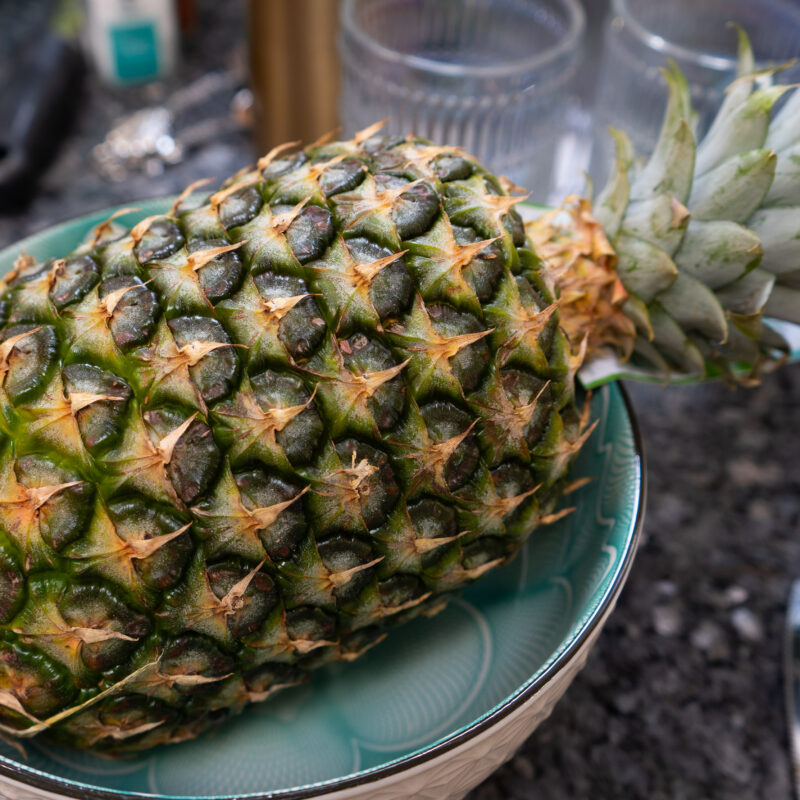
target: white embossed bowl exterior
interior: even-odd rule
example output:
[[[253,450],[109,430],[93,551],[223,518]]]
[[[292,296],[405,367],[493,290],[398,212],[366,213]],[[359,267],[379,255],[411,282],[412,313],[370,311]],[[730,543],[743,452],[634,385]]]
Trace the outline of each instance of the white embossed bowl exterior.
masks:
[[[598,428],[578,457],[573,475],[595,479],[573,495],[577,511],[559,523],[536,531],[514,562],[483,577],[434,618],[416,620],[392,632],[386,641],[352,664],[322,668],[309,685],[284,692],[195,740],[152,750],[130,759],[116,761],[27,741],[24,754],[0,739],[0,797],[12,800],[172,798],[234,800],[342,800],[346,798],[444,800],[461,798],[509,757],[547,716],[585,662],[587,654],[615,604],[633,560],[644,508],[644,472],[640,441],[626,397],[616,384],[595,391],[590,408]],[[23,247],[38,260],[70,251],[109,210],[39,233],[0,254],[0,275]],[[171,199],[144,202],[140,217],[165,211]]]

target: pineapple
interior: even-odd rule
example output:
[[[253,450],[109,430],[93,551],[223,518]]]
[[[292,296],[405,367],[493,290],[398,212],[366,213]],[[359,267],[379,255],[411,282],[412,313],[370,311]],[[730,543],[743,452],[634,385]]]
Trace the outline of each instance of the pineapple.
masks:
[[[0,732],[23,739],[42,735],[98,751],[125,753],[184,739],[336,660],[353,660],[404,620],[438,611],[459,588],[512,558],[532,531],[568,512],[557,504],[572,488],[568,465],[593,428],[575,393],[575,372],[607,350],[649,362],[656,370],[741,376],[741,364],[750,364],[750,379],[781,358],[782,339],[761,316],[795,317],[800,255],[797,250],[800,91],[795,93],[770,127],[770,107],[783,89],[754,87],[751,55],[742,40],[742,76],[731,89],[716,124],[695,155],[687,88],[677,71],[669,73],[670,102],[657,151],[640,172],[621,133],[616,174],[593,208],[587,199],[524,226],[508,185],[456,148],[379,135],[377,125],[346,141],[278,147],[209,195],[190,185],[165,215],[146,218],[127,231],[114,216],[97,227],[76,252],[40,264],[22,254],[2,287],[0,357]]]

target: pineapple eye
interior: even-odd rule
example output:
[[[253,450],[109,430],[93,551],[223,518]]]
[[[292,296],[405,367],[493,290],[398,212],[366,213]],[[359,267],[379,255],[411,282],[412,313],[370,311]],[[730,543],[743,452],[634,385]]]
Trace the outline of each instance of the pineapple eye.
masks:
[[[265,180],[268,180],[282,176],[298,168],[308,160],[308,156],[302,151],[292,155],[275,159],[269,163],[262,173]]]
[[[206,297],[212,305],[229,297],[239,289],[244,278],[245,271],[237,251],[228,251],[217,256],[199,270],[200,285]],[[187,249],[190,254],[200,251],[228,245],[227,241],[223,239],[211,239],[209,240],[196,240],[188,244]]]
[[[492,482],[499,497],[504,498],[516,498],[534,489],[536,482],[530,468],[523,464],[512,462],[504,462],[490,472]],[[518,505],[504,515],[502,521],[506,534],[513,536],[523,536],[535,526],[536,516],[539,512],[538,492],[534,491]]]
[[[491,470],[492,481],[500,497],[515,497],[533,488],[535,481],[529,468],[518,463],[506,462]]]
[[[150,261],[164,259],[178,251],[185,243],[184,237],[179,227],[171,220],[164,218],[153,221],[134,247],[134,254],[139,263],[143,264]]]
[[[93,483],[81,481],[60,491],[49,498],[38,510],[40,531],[43,538],[53,549],[58,551],[81,536],[88,526],[94,494]],[[50,459],[36,455],[29,455],[18,458],[15,468],[18,479],[22,484],[32,489],[80,481],[80,476],[76,473],[63,469]]]
[[[151,630],[151,624],[146,616],[133,612],[106,587],[94,584],[73,586],[62,597],[59,603],[59,610],[65,621],[75,627],[113,632],[129,638],[110,638],[96,642],[85,642],[81,648],[81,656],[86,666],[93,671],[103,671],[121,663]]]
[[[162,535],[170,534],[184,526],[184,520],[173,512],[159,507],[151,501],[140,496],[127,496],[109,503],[108,510],[117,535],[124,541],[145,541]],[[180,580],[193,549],[192,541],[188,531],[168,541],[146,557],[134,559],[133,565],[141,579],[147,586],[156,589],[166,589],[172,587]]]
[[[355,659],[369,648],[383,639],[385,635],[383,629],[377,625],[371,625],[353,631],[343,636],[339,643],[340,652],[345,653],[344,659]]]
[[[369,298],[377,313],[383,323],[401,316],[411,303],[414,291],[414,284],[402,256],[382,269],[372,279],[369,289]],[[346,246],[355,260],[362,264],[368,264],[392,255],[392,251],[362,237],[347,240]]]
[[[312,205],[304,208],[288,227],[285,234],[290,249],[301,265],[321,257],[335,237],[335,232],[330,211],[319,206]],[[273,213],[281,213],[282,206],[274,206]]]
[[[351,439],[347,439],[335,445],[345,476],[357,494],[364,523],[370,530],[384,523],[399,497],[400,490],[396,480],[394,471],[386,454],[364,443]]]
[[[222,653],[216,645],[206,637],[196,634],[185,634],[168,643],[161,656],[159,670],[168,676],[198,676],[211,679],[216,678],[220,679],[235,671],[234,661],[228,656]],[[182,681],[178,680],[174,685],[180,693],[192,695],[213,692],[217,683],[213,680],[205,682]]]
[[[422,552],[422,565],[424,569],[430,569],[451,557],[453,552],[458,552],[458,542],[453,540],[458,532],[456,515],[453,508],[431,498],[425,498],[408,506],[409,517],[415,531],[420,539],[429,540]],[[442,539],[441,545],[435,541]]]
[[[548,300],[543,296],[541,291],[535,289],[528,277],[516,276],[515,279],[523,306],[532,313],[537,313],[541,311],[553,301]]]
[[[43,262],[37,262],[32,259],[28,261],[24,261],[8,283],[9,288],[16,288],[44,276],[48,272],[52,269],[55,259],[49,259]]]
[[[118,438],[121,431],[120,423],[126,411],[128,401],[132,394],[130,387],[120,378],[91,364],[74,364],[63,367],[62,374],[67,394],[81,394],[98,395],[107,399],[99,399],[79,409],[75,414],[83,442],[87,448],[94,451],[104,448]]]
[[[310,395],[301,380],[294,376],[268,370],[251,377],[250,381],[255,392],[256,398],[263,411],[267,412],[278,409],[295,408],[308,404],[306,408],[299,412],[276,433],[276,440],[291,463],[296,465],[305,464],[310,461],[323,433],[324,427],[313,402],[309,403]]]
[[[227,616],[227,625],[232,635],[238,637],[246,635],[257,630],[278,602],[277,592],[273,581],[266,573],[259,571],[252,578],[233,613]],[[223,598],[241,581],[249,575],[252,568],[228,562],[207,566],[206,574],[212,590],[219,599]]]
[[[199,419],[195,419],[173,447],[170,461],[165,468],[179,498],[186,504],[192,503],[209,490],[220,466],[222,456],[209,427]],[[186,420],[182,414],[166,409],[158,409],[146,412],[144,416],[146,421],[155,431],[159,440],[176,430]]]
[[[449,359],[449,365],[465,392],[471,391],[477,388],[483,376],[490,359],[489,347],[484,337],[462,348]],[[427,309],[433,328],[443,336],[451,337],[471,333],[477,333],[485,329],[472,314],[460,312],[445,304],[431,304]]]
[[[379,134],[371,137],[363,142],[361,149],[367,154],[371,155],[375,155],[401,144],[405,141],[404,137],[399,135],[385,135]]]
[[[101,730],[122,732],[127,741],[134,741],[138,738],[145,735],[149,727],[155,726],[159,730],[177,720],[178,714],[173,708],[158,699],[139,694],[122,694],[111,696],[89,708],[80,715],[81,719],[86,720],[85,727],[87,731]],[[87,747],[96,745],[98,741],[95,735],[90,735],[82,744]],[[111,745],[115,740],[115,736],[109,733],[102,739]],[[81,736],[79,728],[75,735]],[[120,739],[117,733],[116,740]]]
[[[397,573],[386,579],[379,582],[378,587],[382,603],[388,609],[400,607],[422,596],[425,592],[425,586],[421,579],[415,575],[404,573]]]
[[[529,445],[533,446],[536,442],[547,423],[549,414],[552,409],[551,392],[549,388],[545,388],[545,382],[526,371],[514,369],[509,369],[500,371],[500,379],[502,388],[512,405],[518,408],[526,406],[538,399],[534,412],[524,430],[525,437]]]
[[[465,158],[455,155],[444,154],[436,158],[433,162],[434,171],[439,179],[443,182],[466,179],[470,177],[474,170],[474,165]]]
[[[43,719],[48,717],[69,702],[77,692],[74,681],[68,670],[64,665],[42,652],[18,643],[2,642],[0,646],[0,690],[18,693],[26,712]],[[4,705],[0,710],[0,719],[17,728],[21,718],[17,713],[9,710]]]
[[[431,439],[436,443],[442,443],[461,435],[469,426],[472,421],[471,416],[451,403],[439,401],[435,401],[419,408]],[[467,483],[477,467],[480,459],[480,454],[473,434],[469,434],[454,450],[445,463],[444,472],[445,481],[450,491],[454,491]]]
[[[416,503],[408,506],[408,512],[413,526],[418,536],[428,539],[445,538],[452,537],[456,532],[456,517],[453,509],[432,498],[426,498]]]
[[[392,207],[392,220],[395,225],[399,238],[404,241],[422,235],[431,227],[440,209],[440,197],[433,187],[426,183],[419,183],[411,187],[397,198]],[[398,189],[408,182],[404,180],[390,175],[378,175],[375,179],[381,190],[390,189]]]
[[[291,557],[306,535],[308,528],[302,500],[298,499],[282,510],[272,524],[258,531],[259,538],[272,561],[282,561]],[[297,498],[302,490],[300,486],[267,473],[261,468],[254,469],[238,473],[234,476],[244,504],[247,509],[266,508]]]
[[[305,642],[309,644],[321,642],[332,643],[336,638],[336,617],[320,608],[309,606],[302,606],[286,612],[286,627],[290,639]]]
[[[343,573],[349,570],[353,570],[373,560],[374,556],[369,544],[358,539],[340,535],[336,535],[317,543],[317,549],[324,565],[331,573]],[[334,596],[339,603],[347,603],[356,600],[362,591],[373,579],[374,569],[370,568],[354,572],[346,582],[334,588]]]
[[[271,691],[283,687],[300,684],[307,678],[306,673],[297,667],[286,663],[275,662],[266,664],[244,673],[243,678],[249,692],[255,696],[264,696]]]
[[[239,371],[238,359],[233,345],[212,350],[188,368],[191,378],[206,403],[212,404],[229,395],[236,388]],[[218,343],[231,344],[230,338],[220,323],[211,318],[195,316],[193,317],[180,317],[167,322],[179,348],[190,346],[195,343]]]
[[[497,243],[492,243],[475,256],[469,264],[463,270],[464,277],[471,286],[481,303],[489,301],[498,283],[504,272],[504,258],[502,250]],[[456,243],[460,245],[470,244],[480,240],[473,228],[453,225],[453,232]]]
[[[225,228],[229,229],[243,225],[251,221],[259,212],[263,205],[263,199],[257,187],[253,186],[248,186],[227,196],[217,209],[220,221]]]
[[[496,560],[504,558],[507,554],[507,544],[500,538],[484,536],[479,539],[463,547],[462,564],[465,569],[474,569]]]
[[[61,268],[57,271],[55,279],[49,293],[50,298],[57,310],[61,311],[65,306],[80,301],[100,280],[100,269],[96,262],[88,255],[83,255],[67,260]]]
[[[365,335],[358,333],[339,343],[345,367],[356,375],[363,375],[387,370],[397,366],[397,363],[389,350],[377,341],[368,339]],[[401,375],[397,374],[389,380],[377,387],[367,401],[367,406],[379,429],[388,430],[395,426],[405,406],[405,385]]]
[[[524,247],[527,238],[524,227],[524,224],[520,215],[514,208],[507,212],[503,218],[503,224],[506,230],[511,234],[513,243],[515,247]]]
[[[315,299],[309,296],[296,303],[279,321],[278,337],[294,359],[301,359],[309,357],[319,345],[324,337],[326,326]],[[262,272],[253,279],[262,297],[268,302],[277,299],[295,297],[309,294],[305,282],[298,278],[276,274],[271,272]]]
[[[1,335],[3,341],[19,336],[8,357],[8,368],[2,386],[12,402],[19,403],[36,395],[49,381],[51,368],[55,363],[57,355],[57,339],[54,329],[50,326],[40,326],[33,324],[21,324],[6,328]]]
[[[121,275],[104,281],[100,284],[99,291],[100,298],[103,299],[111,293],[125,288],[132,287],[121,296],[112,314],[109,325],[112,336],[117,346],[124,351],[149,341],[154,331],[159,309],[156,295],[136,277]]]
[[[354,189],[363,181],[367,173],[365,165],[354,159],[347,159],[326,169],[320,177],[319,184],[325,196],[329,197],[342,192]]]

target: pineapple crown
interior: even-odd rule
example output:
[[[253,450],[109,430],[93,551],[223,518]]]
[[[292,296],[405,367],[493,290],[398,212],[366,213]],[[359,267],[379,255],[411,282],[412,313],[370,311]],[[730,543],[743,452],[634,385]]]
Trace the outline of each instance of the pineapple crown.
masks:
[[[626,133],[612,129],[617,155],[611,177],[595,201],[570,197],[563,208],[528,224],[528,232],[545,262],[545,274],[560,296],[561,322],[574,347],[585,347],[584,383],[595,384],[616,376],[697,378],[722,376],[740,383],[757,382],[761,373],[785,361],[790,349],[784,336],[785,322],[800,323],[800,92],[771,80],[781,67],[757,70],[746,32],[739,28],[739,68],[708,133],[698,142],[694,129],[689,84],[674,62],[663,72],[668,88],[668,100],[661,131],[651,157],[643,163],[637,159]],[[772,111],[785,98],[782,108]]]

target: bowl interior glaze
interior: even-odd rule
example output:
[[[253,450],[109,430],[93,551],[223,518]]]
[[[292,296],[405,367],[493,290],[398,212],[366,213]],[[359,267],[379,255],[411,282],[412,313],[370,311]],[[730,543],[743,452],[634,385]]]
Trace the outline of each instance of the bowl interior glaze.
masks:
[[[482,578],[435,618],[416,620],[397,630],[355,663],[322,668],[307,685],[286,691],[194,741],[163,747],[130,759],[114,760],[26,741],[23,754],[0,739],[0,774],[74,797],[117,798],[139,794],[170,798],[277,797],[306,797],[337,789],[352,782],[373,779],[454,745],[484,728],[538,691],[569,660],[615,596],[630,567],[643,510],[644,484],[642,456],[635,425],[621,388],[612,383],[595,392],[590,405],[599,426],[577,459],[573,476],[594,478],[571,497],[578,510],[559,523],[537,530],[513,563]],[[93,226],[109,215],[109,209],[48,229],[0,253],[0,275],[8,271],[22,247],[37,259],[63,255],[75,247]],[[168,209],[171,200],[147,201],[126,223]]]

